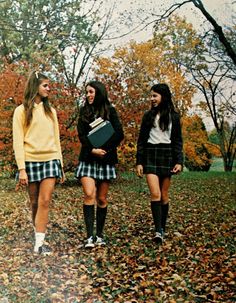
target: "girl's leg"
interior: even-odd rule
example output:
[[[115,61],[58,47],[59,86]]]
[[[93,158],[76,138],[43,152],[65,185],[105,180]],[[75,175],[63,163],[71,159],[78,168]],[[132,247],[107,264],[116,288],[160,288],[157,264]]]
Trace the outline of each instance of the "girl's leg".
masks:
[[[97,202],[96,221],[96,235],[99,239],[103,237],[103,231],[105,223],[107,212],[107,204],[108,206],[107,196],[109,188],[110,182],[108,181],[103,181],[98,184],[97,197]],[[106,243],[101,240],[101,245]],[[97,240],[98,243],[98,238]]]
[[[161,208],[161,193],[159,181],[159,177],[157,175],[151,174],[147,174],[146,177],[147,183],[150,191],[151,199],[151,209],[155,227],[156,235],[157,242],[161,242],[162,240],[161,219],[162,217]]]
[[[39,189],[38,204],[38,208],[35,220],[36,230],[38,232],[45,233],[47,227],[48,221],[49,208],[49,204],[52,198],[52,196],[55,186],[56,178],[49,178],[42,180],[40,183]]]
[[[89,247],[93,247],[94,245],[92,240],[91,237],[93,237],[94,219],[95,218],[94,213],[94,206],[96,199],[96,184],[94,179],[89,177],[81,177],[81,182],[84,194],[84,202],[83,209],[84,217],[87,233],[88,243],[84,246]]]
[[[30,201],[30,205],[32,216],[32,221],[34,228],[35,226],[35,218],[37,213],[38,205],[39,186],[41,184],[38,182],[32,182],[34,183],[29,183],[28,190],[29,197]]]
[[[166,177],[161,180],[161,188],[162,206],[162,228],[165,233],[167,219],[169,210],[169,189],[171,182],[171,181],[170,177]]]
[[[146,175],[147,185],[148,185],[151,197],[151,201],[160,201],[161,199],[161,192],[160,188],[159,177],[157,175],[153,174],[148,174]]]
[[[35,220],[36,233],[35,234],[35,244],[34,251],[39,253],[41,246],[42,248],[43,244],[45,238],[45,234],[48,222],[49,206],[50,202],[52,198],[52,194],[54,190],[56,179],[57,178],[48,178],[41,181],[39,187],[38,204],[38,208]],[[42,252],[45,253],[49,253],[47,252]]]

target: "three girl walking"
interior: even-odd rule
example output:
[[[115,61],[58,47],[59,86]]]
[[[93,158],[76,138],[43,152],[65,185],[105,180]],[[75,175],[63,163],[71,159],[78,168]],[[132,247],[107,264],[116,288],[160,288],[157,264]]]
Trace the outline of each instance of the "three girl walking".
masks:
[[[32,72],[28,80],[25,91],[23,104],[16,108],[13,118],[13,146],[18,170],[17,177],[21,185],[27,186],[31,204],[32,220],[35,231],[35,238],[34,253],[48,254],[51,252],[49,247],[45,245],[45,237],[49,214],[49,207],[57,178],[64,182],[63,163],[59,135],[59,130],[56,112],[48,103],[48,98],[50,91],[49,79],[40,72]],[[83,210],[87,236],[85,244],[85,248],[92,248],[96,245],[101,246],[106,244],[103,233],[108,207],[107,197],[111,181],[116,178],[117,148],[124,137],[122,126],[116,110],[109,101],[106,89],[103,83],[96,81],[91,81],[86,86],[86,100],[84,106],[81,108],[77,127],[81,148],[78,167],[76,169],[76,177],[80,179],[82,185],[84,196]],[[151,207],[155,228],[155,240],[160,243],[163,239],[169,206],[168,201],[168,192],[172,173],[181,172],[183,163],[181,130],[179,116],[174,109],[169,88],[166,84],[156,84],[151,89],[151,109],[144,114],[141,126],[137,147],[137,174],[141,177],[145,174],[151,197]],[[110,121],[115,133],[103,146],[95,148],[88,139],[88,134],[91,129],[90,123],[99,118]],[[96,222],[96,230],[94,234],[94,223]]]

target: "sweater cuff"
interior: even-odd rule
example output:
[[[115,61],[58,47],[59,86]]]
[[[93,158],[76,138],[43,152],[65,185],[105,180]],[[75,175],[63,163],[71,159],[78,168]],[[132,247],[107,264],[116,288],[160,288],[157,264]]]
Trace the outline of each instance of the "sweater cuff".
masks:
[[[25,161],[23,160],[18,160],[17,163],[18,170],[25,169]]]

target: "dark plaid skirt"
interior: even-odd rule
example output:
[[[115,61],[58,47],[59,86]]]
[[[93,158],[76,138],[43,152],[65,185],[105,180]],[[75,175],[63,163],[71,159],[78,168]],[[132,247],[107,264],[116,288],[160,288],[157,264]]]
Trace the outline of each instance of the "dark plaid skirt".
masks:
[[[26,172],[28,177],[28,181],[31,182],[37,182],[50,177],[61,178],[62,176],[62,171],[61,164],[60,160],[49,160],[51,161],[39,162],[30,162],[26,161],[25,163],[26,167]],[[16,177],[17,181],[19,178],[19,172],[17,172]]]
[[[154,174],[163,177],[167,176],[171,176],[172,164],[172,156],[171,145],[169,144],[152,144],[148,143],[145,150],[145,154],[144,165],[143,164],[145,174]]]
[[[88,163],[81,161],[76,169],[75,173],[75,177],[80,178],[85,176],[93,178],[97,180],[108,180],[115,179],[116,177],[115,165],[104,164],[100,164],[96,162],[90,163]]]

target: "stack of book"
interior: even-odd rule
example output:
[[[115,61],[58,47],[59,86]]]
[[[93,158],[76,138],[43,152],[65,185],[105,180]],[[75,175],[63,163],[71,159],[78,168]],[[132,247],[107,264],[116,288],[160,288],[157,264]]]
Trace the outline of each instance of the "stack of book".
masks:
[[[91,130],[88,134],[88,138],[93,147],[98,148],[103,146],[112,136],[115,132],[113,127],[110,121],[104,121],[101,117],[99,118],[98,118],[90,124]]]

